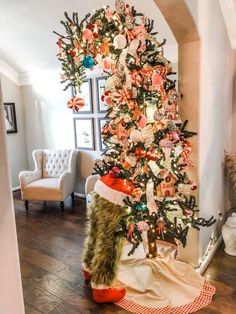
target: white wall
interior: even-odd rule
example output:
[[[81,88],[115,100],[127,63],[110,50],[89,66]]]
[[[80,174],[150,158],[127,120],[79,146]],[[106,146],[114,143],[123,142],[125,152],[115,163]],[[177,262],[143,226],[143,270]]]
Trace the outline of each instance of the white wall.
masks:
[[[219,3],[219,1],[211,0],[200,1],[186,0],[196,24],[201,38],[200,67],[200,121],[198,138],[199,142],[199,201],[200,215],[204,217],[209,217],[213,214],[217,219],[219,212],[225,211],[225,200],[224,187],[225,183],[223,167],[224,155],[224,150],[230,150],[231,115],[232,111],[232,61],[233,54],[228,37]],[[200,255],[204,254],[214,227],[208,228],[201,228],[200,235]]]
[[[12,196],[10,187],[11,185],[8,164],[5,128],[5,122],[2,105],[0,107],[0,279],[0,313],[13,314],[24,314],[24,308],[20,272],[18,250],[16,234],[15,218],[14,213]],[[2,104],[1,87],[0,85],[0,104]]]
[[[16,114],[17,126],[17,133],[13,133],[7,134],[7,148],[11,173],[11,177],[12,187],[16,187],[19,186],[18,175],[20,171],[28,168],[27,151],[26,143],[25,138],[25,131],[24,114],[22,98],[21,93],[21,87],[14,82],[3,75],[0,75],[3,102],[11,102],[15,103]]]
[[[73,122],[73,114],[71,110],[67,108],[66,104],[71,97],[71,90],[63,91],[63,87],[60,83],[59,69],[50,69],[36,73],[31,78],[33,84],[22,86],[22,92],[26,124],[26,140],[28,152],[29,168],[33,170],[34,166],[32,156],[32,150],[39,148],[49,148],[53,149],[64,148],[75,148]],[[84,186],[86,178],[92,173],[93,160],[100,156],[99,152],[94,151],[78,151],[77,170],[76,192],[84,195]]]
[[[233,153],[236,153],[236,49],[234,52],[234,66],[233,83],[233,107],[232,124],[231,141],[231,148]],[[236,196],[235,199],[232,205],[236,205]]]

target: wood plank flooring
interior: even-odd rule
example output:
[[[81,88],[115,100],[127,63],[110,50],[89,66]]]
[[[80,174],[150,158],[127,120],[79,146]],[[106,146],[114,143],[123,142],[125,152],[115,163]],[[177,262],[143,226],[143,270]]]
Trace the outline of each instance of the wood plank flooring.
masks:
[[[23,203],[20,198],[20,193],[18,191],[13,193],[14,199],[21,268],[26,314],[104,314],[111,314],[115,313],[124,314],[128,312],[121,309],[112,304],[108,304],[100,305],[93,302],[90,288],[83,280],[81,265],[81,258],[84,238],[85,236],[85,223],[86,219],[85,210],[85,200],[77,198],[73,207],[70,198],[65,202],[65,209],[64,213],[60,213],[60,208],[58,203],[49,202],[46,204],[39,202],[30,203],[29,208],[29,213],[26,214]],[[212,303],[208,307],[197,312],[199,314],[236,314],[236,257],[231,257],[225,254],[222,246],[218,251],[212,263],[205,273],[205,277],[216,287],[217,291]]]

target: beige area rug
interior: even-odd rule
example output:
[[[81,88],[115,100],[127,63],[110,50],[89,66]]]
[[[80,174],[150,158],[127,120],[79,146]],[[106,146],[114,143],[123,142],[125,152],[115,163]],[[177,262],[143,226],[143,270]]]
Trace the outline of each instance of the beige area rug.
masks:
[[[126,294],[125,298],[116,304],[121,307],[130,312],[143,314],[147,313],[154,314],[183,314],[192,313],[206,306],[211,303],[212,297],[215,292],[215,288],[210,284],[189,265],[175,259],[177,254],[177,247],[174,245],[161,241],[158,244],[158,256],[154,259],[147,259],[144,248],[141,244],[132,256],[128,256],[128,253],[131,248],[130,245],[126,245],[123,251],[117,279],[114,286],[121,286],[126,288]]]

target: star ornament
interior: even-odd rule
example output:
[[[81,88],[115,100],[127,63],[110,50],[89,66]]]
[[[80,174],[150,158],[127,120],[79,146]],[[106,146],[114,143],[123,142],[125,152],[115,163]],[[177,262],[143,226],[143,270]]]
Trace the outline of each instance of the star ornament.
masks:
[[[68,108],[72,109],[77,112],[83,107],[84,107],[85,103],[84,99],[80,97],[74,96],[72,99],[67,102],[67,104]]]

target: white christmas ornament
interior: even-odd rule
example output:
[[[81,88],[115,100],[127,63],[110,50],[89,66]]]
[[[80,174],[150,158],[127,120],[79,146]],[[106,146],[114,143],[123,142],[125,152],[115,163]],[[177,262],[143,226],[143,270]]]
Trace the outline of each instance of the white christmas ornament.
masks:
[[[174,155],[176,157],[180,155],[182,151],[182,147],[183,146],[180,145],[176,146],[174,150],[175,150]]]
[[[157,213],[158,207],[154,199],[154,181],[153,183],[152,179],[149,179],[146,186],[146,191],[147,203],[147,207],[149,211],[149,215],[150,215],[154,212],[155,213]]]
[[[128,48],[128,53],[132,55],[135,55],[137,52],[137,50],[139,46],[140,41],[138,39],[134,39],[133,42],[132,40]]]
[[[135,129],[132,129],[130,133],[130,140],[135,143],[140,142],[143,140],[142,134],[139,130]]]
[[[222,234],[225,244],[225,252],[230,255],[235,256],[236,256],[236,213],[233,213],[231,217],[228,217],[227,221],[225,223],[222,228]]]
[[[113,44],[116,47],[114,48],[120,49],[124,49],[126,47],[127,41],[125,36],[121,34],[117,35],[114,37]]]
[[[146,112],[147,120],[150,124],[151,123],[155,121],[154,118],[154,113],[156,109],[156,105],[154,105],[147,103]]]
[[[150,160],[148,163],[149,166],[154,175],[155,176],[157,177],[160,172],[160,168],[159,167],[155,161]]]

